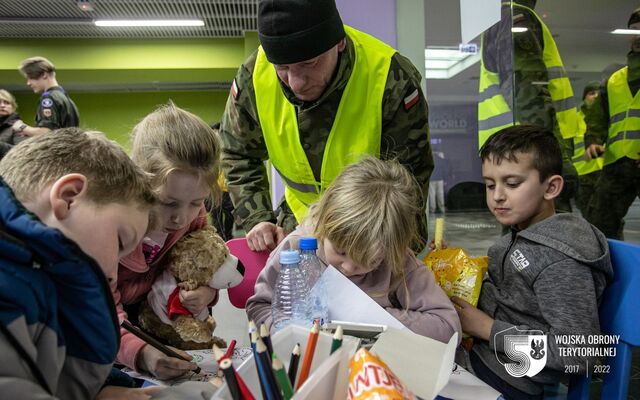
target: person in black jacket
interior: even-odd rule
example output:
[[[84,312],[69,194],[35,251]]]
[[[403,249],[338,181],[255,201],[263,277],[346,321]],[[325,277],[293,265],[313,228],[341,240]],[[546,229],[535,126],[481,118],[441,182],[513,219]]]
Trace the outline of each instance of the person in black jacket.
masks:
[[[27,85],[36,93],[41,95],[36,116],[36,126],[30,126],[21,120],[16,121],[13,126],[14,130],[26,136],[34,136],[43,134],[59,128],[79,126],[79,113],[75,104],[61,86],[57,83],[55,66],[48,60],[42,57],[34,57],[23,60],[19,68],[20,72],[27,80]]]
[[[16,144],[27,138],[28,137],[14,131],[13,124],[21,118],[16,111],[17,107],[18,107],[14,96],[9,92],[3,89],[0,89],[0,159]]]

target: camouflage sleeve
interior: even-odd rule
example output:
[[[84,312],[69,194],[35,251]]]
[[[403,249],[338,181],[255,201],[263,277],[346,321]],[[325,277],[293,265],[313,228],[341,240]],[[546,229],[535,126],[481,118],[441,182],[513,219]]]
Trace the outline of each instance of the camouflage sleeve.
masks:
[[[585,116],[584,118],[587,129],[584,138],[584,142],[587,147],[593,144],[598,144],[603,145],[607,141],[609,120],[607,105],[605,99],[607,99],[606,88],[601,87],[600,92],[591,107],[586,108],[584,111]]]
[[[230,194],[235,208],[233,212],[235,220],[247,231],[260,222],[266,221],[275,222],[270,196],[270,188],[264,161],[268,159],[268,154],[259,123],[252,80],[252,72],[255,61],[255,52],[240,68],[233,83],[222,119],[220,131],[223,144],[222,159],[222,165]]]
[[[397,158],[415,177],[420,187],[422,195],[422,202],[421,209],[425,210],[429,181],[434,166],[431,148],[428,121],[428,107],[426,99],[421,87],[421,77],[419,72],[406,57],[396,53],[392,60],[383,98],[382,115],[383,121],[382,130],[381,159]],[[423,240],[427,240],[426,212],[421,213],[420,235]]]
[[[52,95],[44,95],[40,98],[36,118],[36,126],[47,128],[54,130],[61,127],[61,105],[57,103]]]
[[[527,28],[526,32],[513,33],[514,62],[515,82],[515,118],[522,123],[539,125],[559,135],[560,131],[556,128],[554,108],[550,93],[547,86],[541,83],[548,81],[548,74],[543,59],[543,45],[541,39],[541,28],[536,17],[527,12],[523,12],[514,17],[514,26]]]

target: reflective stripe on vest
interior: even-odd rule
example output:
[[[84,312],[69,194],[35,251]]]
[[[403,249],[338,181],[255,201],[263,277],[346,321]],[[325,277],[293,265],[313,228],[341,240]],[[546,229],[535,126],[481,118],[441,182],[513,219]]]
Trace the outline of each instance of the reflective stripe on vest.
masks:
[[[627,81],[628,67],[624,67],[613,74],[609,79],[607,83],[607,89],[610,119],[606,149],[604,157],[604,165],[608,165],[623,157],[635,159],[640,159],[639,153],[640,151],[640,91],[633,97]]]
[[[259,48],[253,75],[258,115],[270,160],[282,178],[285,184],[285,198],[299,223],[306,215],[308,208],[340,173],[345,166],[358,160],[366,153],[378,157],[380,152],[382,124],[382,100],[392,56],[396,53],[394,49],[369,35],[345,26],[345,32],[353,42],[355,53],[354,66],[342,96],[324,151],[319,183],[315,178],[300,141],[295,107],[284,97],[274,66],[267,61],[263,48]]]
[[[572,157],[572,162],[577,171],[578,175],[585,175],[602,169],[603,165],[603,157],[598,157],[591,160],[587,159],[586,154],[586,149],[584,141],[584,135],[586,132],[586,125],[582,111],[578,111],[579,119],[579,133],[573,138],[574,148],[574,153]]]
[[[548,77],[548,87],[555,111],[556,118],[560,132],[563,138],[573,138],[578,132],[578,116],[573,96],[573,91],[560,57],[554,40],[546,26],[533,10],[514,3],[513,7],[527,10],[535,16],[541,25],[544,43],[543,58]],[[520,123],[514,119],[511,107],[500,92],[499,87],[500,83],[498,74],[485,68],[483,60],[481,60],[478,112],[479,148],[494,133],[506,127]]]

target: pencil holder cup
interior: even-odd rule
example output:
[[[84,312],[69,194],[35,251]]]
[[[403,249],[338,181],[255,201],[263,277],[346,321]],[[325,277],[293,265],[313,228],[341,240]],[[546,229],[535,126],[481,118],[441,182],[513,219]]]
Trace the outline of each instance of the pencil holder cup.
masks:
[[[341,347],[330,355],[330,351],[333,338],[332,334],[320,331],[309,376],[305,382],[296,392],[292,399],[299,400],[306,399],[321,400],[346,399],[348,386],[348,371],[349,359],[358,350],[360,339],[349,336],[344,336]],[[305,353],[310,330],[296,325],[290,325],[271,336],[273,350],[288,370],[292,350],[298,342],[301,347],[301,364]],[[237,368],[238,374],[246,384],[256,399],[260,398],[260,386],[254,358],[252,355]],[[228,388],[225,383],[214,395],[210,400],[233,400]]]

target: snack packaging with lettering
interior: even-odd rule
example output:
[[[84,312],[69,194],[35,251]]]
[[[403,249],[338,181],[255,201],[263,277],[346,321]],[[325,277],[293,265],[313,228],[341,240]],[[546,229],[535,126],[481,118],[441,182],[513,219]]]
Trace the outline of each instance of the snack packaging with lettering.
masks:
[[[375,399],[398,400],[416,400],[415,396],[399,379],[389,368],[385,363],[376,356],[362,347],[350,360],[350,365],[348,396],[348,400],[364,400]]]

